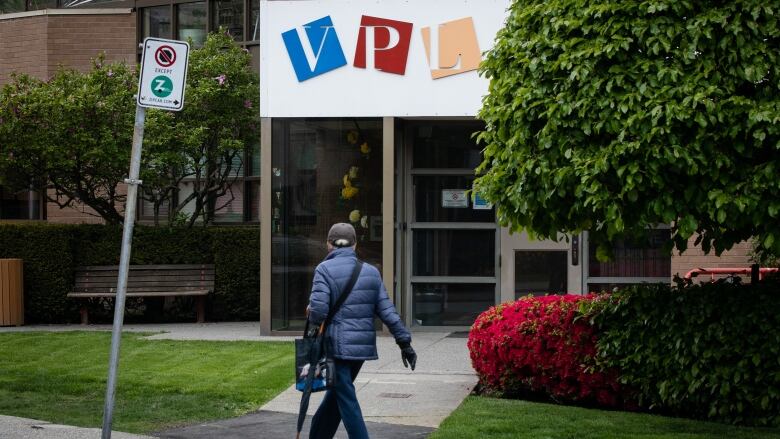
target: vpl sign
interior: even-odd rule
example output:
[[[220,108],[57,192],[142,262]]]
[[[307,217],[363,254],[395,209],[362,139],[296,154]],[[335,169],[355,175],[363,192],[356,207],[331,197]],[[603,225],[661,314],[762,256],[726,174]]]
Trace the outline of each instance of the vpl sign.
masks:
[[[137,102],[140,107],[155,108],[177,111],[182,110],[186,79],[189,48],[189,44],[185,42],[152,38],[145,38]]]
[[[392,74],[405,75],[414,24],[407,22],[378,17],[363,15],[360,22],[353,66],[362,69],[373,69]],[[433,80],[476,70],[481,60],[481,54],[472,16],[439,24],[432,29],[430,26],[421,28],[421,36]],[[282,37],[297,77],[301,82],[347,65],[347,61],[331,16],[326,16],[282,33]]]
[[[368,2],[364,0],[260,0],[260,63],[261,117],[435,117],[474,117],[481,106],[482,99],[488,90],[488,80],[476,73],[484,52],[491,49],[497,33],[504,25],[510,0],[380,0]]]

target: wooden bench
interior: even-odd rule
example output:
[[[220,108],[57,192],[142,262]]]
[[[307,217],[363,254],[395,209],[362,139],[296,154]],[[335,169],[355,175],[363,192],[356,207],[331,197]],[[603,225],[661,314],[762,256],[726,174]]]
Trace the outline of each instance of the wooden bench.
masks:
[[[153,297],[194,296],[196,301],[197,322],[202,324],[205,320],[205,296],[213,291],[215,275],[214,265],[142,265],[130,266],[127,287],[127,297]],[[118,275],[118,266],[88,266],[77,268],[75,275],[75,290],[66,297],[85,299],[107,297],[115,297]],[[81,306],[81,324],[88,325],[88,312],[86,306]]]

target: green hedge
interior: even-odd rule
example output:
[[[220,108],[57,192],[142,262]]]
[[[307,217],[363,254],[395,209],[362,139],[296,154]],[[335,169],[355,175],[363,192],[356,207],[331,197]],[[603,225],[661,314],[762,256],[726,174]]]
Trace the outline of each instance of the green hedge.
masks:
[[[613,294],[608,299],[595,301],[594,322],[599,330],[598,351],[604,366],[621,370],[622,382],[639,390],[642,406],[690,417],[710,419],[739,424],[780,426],[780,281],[770,279],[755,285],[717,283],[689,286],[680,288],[661,285],[631,287]]]
[[[78,305],[65,298],[73,283],[73,253],[69,227],[61,226],[32,226],[0,225],[0,258],[23,258],[24,283],[25,323],[42,323],[70,321],[78,317]]]
[[[30,323],[54,323],[77,322],[79,318],[78,309],[82,302],[66,298],[73,285],[73,274],[76,267],[90,265],[115,265],[119,263],[122,229],[116,226],[92,225],[63,226],[37,223],[33,224],[0,224],[0,257],[17,257],[25,260],[25,320]],[[131,264],[215,264],[216,273],[215,290],[208,298],[207,319],[211,321],[242,320],[255,320],[259,318],[259,227],[172,228],[137,226],[134,231]],[[127,301],[128,321],[143,320],[188,321],[195,318],[192,298],[177,298],[160,316],[162,299],[136,299]],[[97,322],[110,320],[112,316],[112,302],[102,299],[89,300],[90,319]]]

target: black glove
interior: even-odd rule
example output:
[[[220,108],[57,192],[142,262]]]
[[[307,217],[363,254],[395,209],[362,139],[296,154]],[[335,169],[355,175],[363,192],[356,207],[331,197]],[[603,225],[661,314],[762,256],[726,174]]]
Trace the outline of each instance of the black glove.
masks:
[[[405,367],[411,367],[411,370],[414,371],[416,366],[417,356],[414,350],[411,346],[408,342],[405,343],[398,343],[401,350],[402,360]]]

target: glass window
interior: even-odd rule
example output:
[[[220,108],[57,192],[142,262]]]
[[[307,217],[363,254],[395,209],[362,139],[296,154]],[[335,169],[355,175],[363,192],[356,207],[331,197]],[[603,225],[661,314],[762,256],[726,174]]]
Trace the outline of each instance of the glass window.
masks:
[[[361,259],[381,269],[382,239],[381,233],[373,233],[381,223],[382,177],[382,121],[377,119],[274,119],[272,128],[273,152],[271,229],[272,233],[272,329],[301,329],[305,321],[304,313],[308,300],[314,269],[326,255],[326,237],[331,224],[338,222],[352,222],[358,234],[358,254]]]
[[[215,222],[244,222],[244,205],[245,201],[244,194],[244,185],[243,181],[238,181],[231,186],[225,194],[215,200],[215,207],[214,218]]]
[[[589,245],[589,277],[622,277],[631,278],[654,277],[664,277],[671,278],[671,254],[663,249],[664,245],[670,238],[670,229],[658,229],[650,232],[647,242],[618,241],[613,248],[614,260],[606,262],[599,262],[596,258],[596,245]]]
[[[16,191],[12,191],[0,185],[0,219],[17,220],[34,220],[41,219],[41,199],[38,192],[28,190]]]
[[[160,6],[145,8],[142,9],[142,26],[143,38],[150,37],[167,38],[171,38],[171,11],[170,6]]]
[[[179,4],[177,7],[177,39],[186,41],[191,37],[192,43],[195,47],[202,46],[206,37],[206,6],[205,2]]]
[[[28,0],[28,10],[32,11],[33,10],[40,10],[50,8],[59,8],[58,0]],[[73,2],[63,1],[63,6],[68,7],[64,5]]]
[[[528,295],[563,294],[567,293],[567,276],[568,266],[567,261],[568,251],[515,251],[515,297],[519,298]]]
[[[495,230],[413,230],[413,276],[482,276],[493,277],[495,273]]]
[[[247,166],[248,170],[248,176],[261,176],[261,157],[260,146],[258,142],[257,144],[253,146],[248,154]]]
[[[413,180],[415,211],[415,222],[494,222],[494,209],[486,210],[474,209],[470,194],[464,199],[464,207],[454,207],[450,204],[445,208],[444,191],[453,190],[471,190],[474,178],[470,176],[415,176]]]
[[[249,209],[250,209],[249,216],[249,221],[254,222],[260,222],[260,181],[250,181],[248,185]]]
[[[260,23],[259,6],[260,0],[251,0],[250,4],[251,12],[251,22],[250,20],[251,28],[251,32],[249,40],[254,41],[259,41],[259,31]]]
[[[23,12],[26,10],[26,0],[8,0],[6,1],[0,1],[0,14]]]
[[[232,36],[235,41],[242,41],[244,38],[244,21],[243,0],[213,0],[212,29],[215,31],[222,28]]]
[[[414,320],[417,325],[426,326],[467,326],[472,325],[476,317],[495,303],[495,284],[490,283],[482,284],[464,284],[421,283],[413,285]]]
[[[476,144],[473,134],[483,128],[481,124],[467,124],[462,122],[440,123],[416,126],[411,130],[412,142],[414,148],[412,164],[413,168],[452,168],[475,169],[481,162],[481,150]]]

